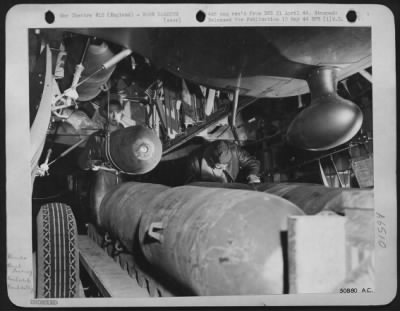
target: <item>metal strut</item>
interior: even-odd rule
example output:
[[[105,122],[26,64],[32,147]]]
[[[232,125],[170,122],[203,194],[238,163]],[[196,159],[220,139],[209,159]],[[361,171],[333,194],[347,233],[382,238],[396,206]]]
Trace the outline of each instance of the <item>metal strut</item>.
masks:
[[[37,174],[39,176],[44,176],[49,174],[48,171],[51,165],[55,163],[57,161],[71,152],[88,139],[88,137],[85,137],[80,140],[62,153],[49,163],[48,162],[52,152],[52,148],[48,149],[45,161],[39,167]]]
[[[234,138],[236,143],[239,145],[241,144],[237,133],[236,126],[236,119],[238,107],[238,103],[240,91],[241,82],[242,78],[242,71],[244,66],[246,62],[246,58],[242,63],[242,67],[240,71],[238,76],[237,83],[234,95],[234,103],[233,107],[232,116],[231,127]]]
[[[340,186],[341,189],[342,187],[343,189],[344,185],[341,179],[335,163],[333,157],[333,155],[330,155],[330,160],[333,167],[337,176]]]
[[[238,103],[239,93],[240,89],[238,88],[236,88],[234,96],[234,103],[233,107],[232,116],[231,126],[232,132],[234,136],[236,143],[240,145],[240,143],[238,135],[236,129],[236,119]]]

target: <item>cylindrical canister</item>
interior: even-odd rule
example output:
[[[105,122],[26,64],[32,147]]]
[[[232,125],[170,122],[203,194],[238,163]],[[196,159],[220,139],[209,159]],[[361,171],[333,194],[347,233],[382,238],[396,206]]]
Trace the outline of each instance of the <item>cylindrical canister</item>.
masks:
[[[153,199],[160,193],[170,188],[169,187],[156,184],[149,184],[133,182],[127,182],[117,186],[111,191],[107,193],[102,201],[99,211],[99,226],[113,237],[118,238],[120,242],[124,245],[126,249],[132,253],[140,247],[137,244],[137,234],[138,226],[143,210],[149,207],[149,203]]]
[[[160,161],[162,154],[162,145],[158,136],[150,129],[143,126],[132,126],[122,129],[116,130],[110,134],[110,146],[109,154],[111,157],[111,163],[117,166],[116,168],[122,171],[132,174],[143,174],[153,169]]]
[[[195,295],[230,295],[275,294],[283,293],[284,285],[284,258],[282,246],[282,234],[286,229],[288,216],[304,214],[301,210],[291,203],[274,195],[252,191],[215,188],[205,188],[193,186],[181,186],[164,191],[144,210],[139,226],[140,245],[147,260],[180,284],[184,285]]]

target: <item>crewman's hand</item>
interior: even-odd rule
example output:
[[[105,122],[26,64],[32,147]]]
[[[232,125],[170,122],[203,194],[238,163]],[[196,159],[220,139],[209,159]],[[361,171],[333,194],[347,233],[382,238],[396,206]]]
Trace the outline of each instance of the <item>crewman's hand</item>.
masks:
[[[249,184],[253,184],[260,183],[261,181],[259,177],[256,175],[252,174],[248,176],[247,179]]]
[[[89,160],[89,165],[88,165],[90,170],[94,171],[98,171],[100,167],[101,163],[101,161],[99,160]]]

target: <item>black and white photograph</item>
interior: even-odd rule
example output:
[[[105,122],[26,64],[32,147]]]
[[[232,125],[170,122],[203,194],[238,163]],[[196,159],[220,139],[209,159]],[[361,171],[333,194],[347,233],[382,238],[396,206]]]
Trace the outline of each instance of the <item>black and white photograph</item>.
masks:
[[[393,269],[392,260],[385,266],[380,259],[395,255],[395,235],[396,184],[394,171],[385,178],[376,170],[387,164],[395,165],[395,153],[389,142],[395,143],[395,102],[394,73],[386,72],[388,84],[376,79],[394,58],[389,50],[386,60],[375,54],[375,38],[385,41],[388,37],[377,35],[367,9],[358,9],[304,6],[294,9],[255,5],[226,8],[187,9],[191,14],[192,24],[184,24],[184,7],[155,10],[140,6],[92,7],[87,10],[47,10],[43,4],[40,11],[41,23],[26,22],[22,67],[10,63],[22,78],[22,87],[11,83],[19,80],[14,76],[7,85],[8,99],[24,98],[21,102],[5,103],[20,106],[7,111],[7,133],[21,129],[20,140],[7,141],[8,158],[23,164],[25,180],[19,187],[23,194],[8,189],[12,197],[23,202],[7,219],[8,241],[16,240],[8,251],[8,293],[28,293],[28,305],[68,305],[68,301],[85,301],[86,305],[105,306],[104,298],[125,298],[124,306],[135,305],[136,298],[148,298],[157,304],[168,298],[223,297],[221,304],[232,298],[279,296],[282,300],[314,294],[363,300],[378,293],[382,269]],[[18,184],[18,169],[8,169],[8,187]],[[135,21],[135,17],[159,22],[154,24]],[[80,20],[94,20],[84,26]]]

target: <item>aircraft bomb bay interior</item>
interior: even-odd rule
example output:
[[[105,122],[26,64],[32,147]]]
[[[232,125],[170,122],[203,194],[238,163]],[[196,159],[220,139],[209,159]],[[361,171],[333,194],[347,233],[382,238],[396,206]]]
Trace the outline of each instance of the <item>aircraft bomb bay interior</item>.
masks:
[[[35,294],[38,298],[85,297],[146,297],[332,293],[361,284],[366,288],[374,288],[373,171],[372,80],[371,29],[367,27],[278,27],[204,28],[107,28],[29,29],[29,93],[30,107],[33,244],[36,271]]]

